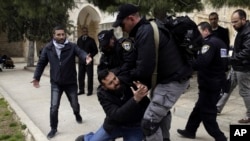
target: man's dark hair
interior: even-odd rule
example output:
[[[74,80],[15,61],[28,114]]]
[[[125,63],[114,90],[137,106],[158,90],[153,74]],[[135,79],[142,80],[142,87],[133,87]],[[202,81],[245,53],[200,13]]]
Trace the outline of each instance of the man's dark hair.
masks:
[[[105,70],[98,71],[98,80],[100,84],[103,84],[102,81],[103,80],[107,77],[109,73],[108,69],[103,69]]]
[[[52,33],[53,31],[53,35],[54,34],[56,30],[64,30],[65,32],[65,27],[60,25],[54,27]]]
[[[240,19],[244,19],[242,18],[246,19],[246,12],[242,9],[238,9],[233,12],[234,13],[238,13],[240,18]]]
[[[216,12],[212,12],[209,14],[209,18],[211,16],[216,16],[218,18],[219,17],[217,13]]]
[[[199,27],[203,30],[208,29],[210,33],[212,33],[212,29],[211,25],[207,22],[201,22],[198,24],[198,28]]]

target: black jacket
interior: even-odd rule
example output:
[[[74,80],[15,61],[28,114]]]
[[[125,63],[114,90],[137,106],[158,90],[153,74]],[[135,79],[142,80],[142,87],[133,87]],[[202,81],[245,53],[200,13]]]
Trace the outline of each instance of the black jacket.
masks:
[[[245,72],[250,71],[250,24],[248,20],[247,23],[239,30],[235,39],[234,47],[233,52],[232,59],[231,57],[231,62],[232,66],[235,71],[240,71]]]
[[[192,69],[190,65],[188,65],[182,57],[180,51],[176,45],[168,30],[162,25],[158,24],[159,32],[159,39],[158,62],[158,66],[157,83],[168,83],[172,81],[180,80],[184,78],[190,77],[192,73]],[[155,45],[154,34],[153,29],[149,22],[143,17],[140,22],[135,26],[130,34],[130,37],[134,37],[135,43],[135,48],[138,54],[136,63],[136,67],[131,73],[134,78],[134,80],[138,80],[145,84],[149,87],[151,87],[151,79],[156,63],[155,57],[156,59]]]
[[[90,55],[93,59],[94,57],[98,52],[97,46],[95,40],[92,38],[88,36],[87,37],[85,41],[84,39],[83,41],[82,36],[80,36],[77,41],[77,43],[78,47],[79,47],[84,50],[87,54],[91,54]]]
[[[122,84],[121,83],[122,88],[118,91],[109,91],[104,89],[100,86],[98,87],[97,92],[98,99],[106,115],[103,126],[105,130],[109,133],[116,129],[118,127],[122,127],[120,126],[127,127],[139,127],[145,111],[149,103],[149,101],[148,97],[144,97],[138,104],[133,98],[133,94],[129,86],[121,82]]]
[[[33,79],[39,80],[47,64],[50,63],[50,81],[53,83],[61,84],[62,85],[69,84],[73,84],[77,83],[76,78],[77,73],[76,72],[76,66],[75,57],[78,56],[84,63],[87,55],[85,51],[81,50],[76,44],[70,43],[66,44],[64,48],[62,49],[61,54],[60,61],[59,59],[52,41],[51,41],[44,47],[38,62],[37,65],[34,75]]]
[[[194,63],[193,66],[194,70],[198,70],[198,80],[199,88],[201,88],[206,89],[211,91],[216,90],[220,90],[226,78],[225,70],[227,69],[227,47],[225,43],[223,41],[211,34],[212,35],[210,35],[204,39],[204,44],[200,51],[199,51],[197,59]]]
[[[212,31],[213,34],[220,39],[226,44],[228,48],[227,48],[229,52],[229,46],[230,42],[229,37],[229,32],[227,28],[224,28],[220,26],[219,25],[217,29]]]
[[[105,69],[111,70],[117,75],[127,75],[128,73],[127,71],[134,67],[135,65],[136,53],[134,48],[133,43],[130,39],[125,38],[121,38],[121,39],[115,41],[115,44],[113,48],[108,51],[107,50],[103,50],[101,55],[98,67],[98,71]],[[130,42],[130,46],[131,45],[129,50],[125,50],[122,46],[123,42],[124,44],[126,42]]]

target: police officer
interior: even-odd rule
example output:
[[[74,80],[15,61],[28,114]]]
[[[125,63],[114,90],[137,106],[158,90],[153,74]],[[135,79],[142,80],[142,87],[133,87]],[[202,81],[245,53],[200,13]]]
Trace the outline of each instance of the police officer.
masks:
[[[128,73],[128,71],[135,66],[135,62],[136,56],[135,51],[132,40],[128,38],[123,38],[117,39],[114,35],[114,30],[112,29],[110,30],[105,30],[101,31],[98,35],[99,46],[101,53],[102,51],[101,56],[99,64],[97,68],[98,72],[104,69],[106,69],[110,70],[116,74],[114,75],[127,75],[129,78]]]
[[[204,44],[198,54],[198,58],[193,64],[193,68],[198,71],[199,96],[194,108],[189,117],[188,121],[184,130],[178,129],[177,132],[183,136],[189,138],[195,138],[197,129],[202,121],[206,130],[211,136],[215,138],[215,141],[226,141],[227,139],[224,134],[219,128],[217,121],[216,122],[217,112],[216,104],[220,93],[221,87],[226,78],[225,70],[227,66],[227,47],[225,43],[221,40],[213,35],[211,25],[207,22],[201,22],[198,26],[199,31],[204,39]]]
[[[156,86],[153,86],[153,93],[152,99],[145,113],[141,124],[147,141],[169,141],[170,139],[169,131],[171,122],[171,115],[170,110],[181,95],[185,91],[189,84],[189,78],[192,73],[192,68],[185,61],[182,57],[180,52],[176,46],[173,39],[172,41],[169,34],[168,36],[168,31],[159,30],[159,51],[156,51],[153,28],[150,24],[150,22],[143,17],[140,16],[139,9],[137,6],[130,4],[125,4],[120,6],[116,21],[113,25],[113,27],[121,27],[123,31],[129,34],[129,37],[133,38],[135,42],[134,44],[137,56],[136,59],[136,67],[131,70],[130,74],[133,80],[138,80],[150,88],[151,87],[151,79],[157,62],[158,63],[157,67],[158,71],[157,80]],[[157,52],[158,54],[158,58],[155,57]],[[158,60],[156,63],[156,59]]]

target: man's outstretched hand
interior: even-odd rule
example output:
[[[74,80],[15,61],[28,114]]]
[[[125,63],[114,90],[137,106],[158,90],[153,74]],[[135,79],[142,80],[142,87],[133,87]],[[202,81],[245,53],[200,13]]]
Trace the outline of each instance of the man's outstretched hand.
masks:
[[[145,95],[146,97],[148,93],[148,89],[147,86],[138,81],[134,81],[133,83],[134,83],[137,89],[136,91],[132,86],[131,89],[134,95],[134,97],[133,97],[136,102],[142,101],[141,100]]]
[[[34,84],[32,85],[36,88],[39,88],[40,86],[39,81],[34,79],[34,80],[30,82]]]
[[[89,53],[86,57],[86,63],[87,65],[92,62],[92,59]]]

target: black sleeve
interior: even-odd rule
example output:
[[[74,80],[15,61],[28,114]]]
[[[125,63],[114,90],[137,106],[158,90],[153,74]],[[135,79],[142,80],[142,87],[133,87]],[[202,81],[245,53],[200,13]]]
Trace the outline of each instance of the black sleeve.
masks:
[[[149,101],[147,100],[146,99],[138,103],[131,97],[127,102],[120,106],[118,101],[115,102],[109,99],[108,97],[110,94],[103,91],[98,91],[98,99],[106,114],[106,116],[113,120],[120,122],[129,122],[138,120],[138,118],[142,118],[142,117],[147,105],[148,105]],[[145,107],[142,107],[143,106]]]

